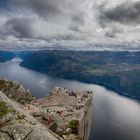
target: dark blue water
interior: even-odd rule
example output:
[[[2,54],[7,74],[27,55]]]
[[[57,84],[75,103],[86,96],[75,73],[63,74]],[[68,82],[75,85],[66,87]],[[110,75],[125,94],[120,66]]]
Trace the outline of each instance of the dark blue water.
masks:
[[[4,63],[0,63],[0,76],[2,76],[7,78],[11,80],[16,80],[23,84],[26,87],[30,89],[35,96],[40,97],[47,95],[50,89],[51,90],[53,87],[58,86],[65,87],[70,89],[85,90],[93,90],[94,92],[93,109],[93,122],[91,131],[90,140],[140,140],[140,104],[134,100],[121,96],[115,92],[108,90],[105,88],[97,85],[91,84],[87,84],[75,81],[56,78],[51,77],[19,66],[19,64],[21,60],[19,59],[14,59],[14,60]]]

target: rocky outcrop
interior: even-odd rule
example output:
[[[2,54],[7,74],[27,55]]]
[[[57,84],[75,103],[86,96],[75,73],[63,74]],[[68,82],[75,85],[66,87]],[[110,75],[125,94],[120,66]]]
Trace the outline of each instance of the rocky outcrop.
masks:
[[[39,99],[35,99],[32,95],[30,91],[26,89],[21,85],[17,82],[11,81],[6,80],[8,79],[1,78],[0,81],[0,139],[5,140],[88,140],[90,130],[92,109],[92,92],[85,91],[83,92],[79,91],[75,91],[69,90],[65,88],[56,87],[50,92],[48,96]]]
[[[62,140],[52,132],[45,127],[44,125],[40,123],[29,114],[26,110],[22,109],[22,105],[19,104],[14,101],[9,99],[4,93],[0,92],[0,139],[3,140]]]
[[[8,80],[4,78],[0,78],[0,91],[1,91],[8,97],[13,99],[18,102],[22,104],[30,103],[31,101],[35,99],[32,95],[30,91],[29,90],[24,88],[22,85],[15,81],[8,81]]]
[[[92,94],[87,91],[82,91],[84,92],[79,91],[69,90],[65,88],[55,87],[49,94],[49,96],[36,100],[29,105],[27,109],[30,110],[30,113],[43,124],[47,127],[52,131],[61,137],[65,140],[88,140],[89,136],[90,128],[92,117]]]

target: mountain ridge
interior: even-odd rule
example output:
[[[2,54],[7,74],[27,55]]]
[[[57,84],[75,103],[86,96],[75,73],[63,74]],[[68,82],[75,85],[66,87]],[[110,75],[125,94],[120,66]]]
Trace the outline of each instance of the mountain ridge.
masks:
[[[30,52],[26,57],[25,55],[23,61],[20,65],[27,68],[46,74],[57,77],[67,79],[77,80],[82,82],[93,83],[101,85],[118,92],[123,95],[140,100],[140,93],[139,95],[140,88],[140,52],[127,52],[129,51],[121,52],[114,52],[106,51],[100,52],[96,51],[94,52],[72,51],[40,51],[38,52]]]

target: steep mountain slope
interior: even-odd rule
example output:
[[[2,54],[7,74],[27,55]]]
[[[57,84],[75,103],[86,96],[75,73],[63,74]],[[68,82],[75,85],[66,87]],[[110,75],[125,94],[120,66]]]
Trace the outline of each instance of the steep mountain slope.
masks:
[[[56,76],[62,78],[78,80],[83,82],[94,83],[99,84],[124,94],[125,95],[130,96],[137,99],[140,99],[140,93],[139,95],[140,87],[140,52],[112,52],[108,51],[98,52],[93,52],[71,51],[39,51],[37,52],[29,52],[29,53],[26,58],[24,56],[24,60],[21,64],[21,66],[44,73],[45,73],[52,76]]]
[[[0,51],[0,62],[5,62],[14,58],[15,56],[16,55],[12,52],[2,51]]]

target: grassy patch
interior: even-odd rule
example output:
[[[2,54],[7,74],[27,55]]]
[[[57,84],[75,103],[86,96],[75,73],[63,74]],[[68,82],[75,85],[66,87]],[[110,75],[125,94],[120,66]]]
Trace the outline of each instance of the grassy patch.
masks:
[[[8,107],[6,103],[2,101],[0,101],[0,119],[1,119],[7,114],[11,112],[14,112],[14,110],[9,107]]]

